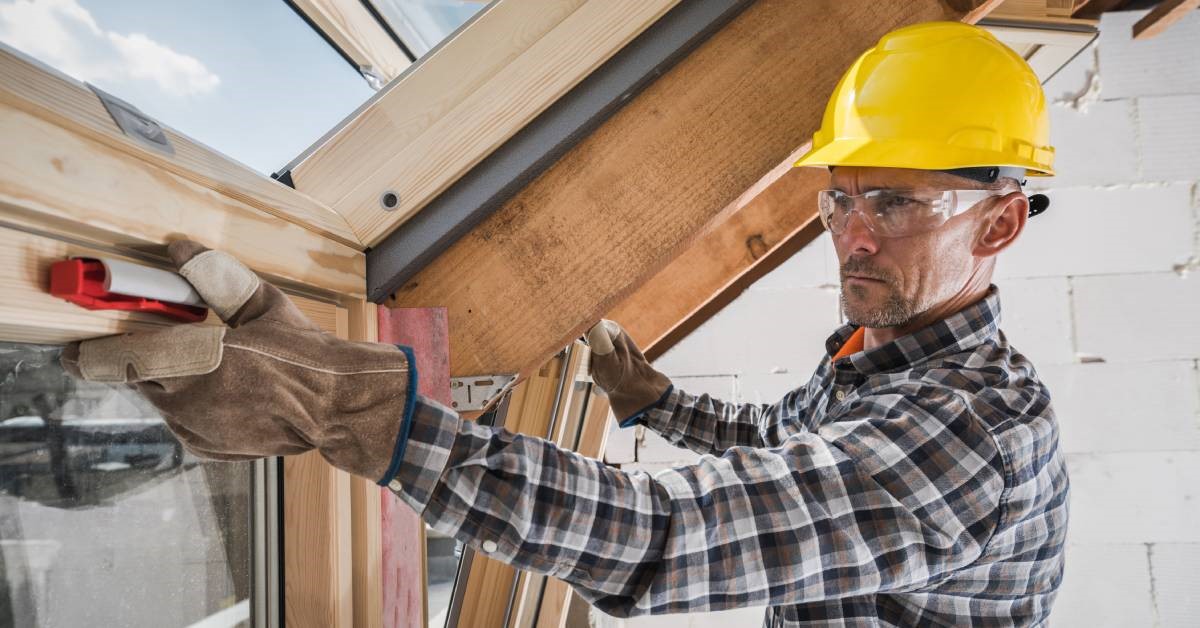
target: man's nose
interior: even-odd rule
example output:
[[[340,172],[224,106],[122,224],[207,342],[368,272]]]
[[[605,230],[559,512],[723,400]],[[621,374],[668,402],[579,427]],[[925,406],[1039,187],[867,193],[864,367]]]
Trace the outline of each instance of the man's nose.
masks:
[[[876,253],[878,249],[878,241],[875,235],[869,228],[863,216],[860,211],[851,211],[842,232],[838,237],[841,241],[842,249],[847,251],[851,254],[861,254],[870,255]]]

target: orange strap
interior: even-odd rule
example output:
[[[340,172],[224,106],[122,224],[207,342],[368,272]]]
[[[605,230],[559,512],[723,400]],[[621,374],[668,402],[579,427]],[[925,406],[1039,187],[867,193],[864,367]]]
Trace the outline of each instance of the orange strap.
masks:
[[[863,350],[865,333],[863,327],[858,327],[842,346],[837,353],[831,360],[834,361],[858,352]]]

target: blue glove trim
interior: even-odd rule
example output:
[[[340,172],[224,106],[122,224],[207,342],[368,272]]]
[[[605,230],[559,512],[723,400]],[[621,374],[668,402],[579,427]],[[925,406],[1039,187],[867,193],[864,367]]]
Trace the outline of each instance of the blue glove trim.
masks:
[[[412,426],[414,411],[417,397],[418,375],[412,348],[402,345],[395,346],[406,355],[409,367],[408,395],[406,400],[399,433],[390,464],[383,478],[376,483],[385,487],[398,473]]]
[[[638,420],[648,411],[662,404],[673,391],[673,384],[671,384],[657,400],[639,410],[628,417],[619,421],[619,427],[624,428],[633,426],[638,424]]]

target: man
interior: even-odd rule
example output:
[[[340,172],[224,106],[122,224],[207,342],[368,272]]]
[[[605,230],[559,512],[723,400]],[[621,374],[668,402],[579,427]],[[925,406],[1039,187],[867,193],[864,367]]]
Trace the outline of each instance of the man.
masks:
[[[679,390],[651,366],[617,324],[604,320],[587,334],[593,349],[591,371],[624,426],[640,422],[677,444],[705,454],[698,462],[655,474],[622,472],[535,438],[461,420],[454,412],[416,394],[411,350],[340,341],[318,331],[282,295],[229,256],[185,241],[169,248],[182,273],[231,328],[190,327],[90,341],[64,350],[63,364],[84,378],[135,383],[192,451],[215,458],[241,459],[318,449],[333,465],[387,485],[434,527],[501,561],[563,579],[597,608],[614,615],[707,611],[766,604],[769,626],[1037,625],[1045,622],[1062,576],[1068,483],[1047,392],[1029,362],[999,332],[999,292],[990,282],[996,256],[1018,238],[1029,216],[1045,208],[1045,198],[1020,192],[1025,173],[1052,174],[1044,98],[1036,78],[1023,61],[980,28],[935,22],[894,31],[856,61],[837,88],[811,150],[797,165],[830,167],[830,188],[819,194],[818,206],[841,261],[843,306],[849,324],[835,331],[812,379],[772,405],[733,404]]]

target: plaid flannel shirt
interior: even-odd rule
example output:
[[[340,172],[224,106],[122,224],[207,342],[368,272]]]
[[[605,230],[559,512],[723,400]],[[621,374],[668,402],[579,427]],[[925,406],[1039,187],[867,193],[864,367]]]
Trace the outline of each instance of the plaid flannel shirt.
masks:
[[[855,328],[847,324],[829,337],[826,354],[811,380],[773,404],[734,404],[672,388],[636,419],[674,444],[705,454],[697,462],[652,474],[618,470],[535,437],[461,420],[453,411],[422,397],[405,421],[407,436],[396,477],[387,485],[436,529],[513,566],[561,578],[600,610],[618,616],[709,611],[767,604],[765,626],[1035,626],[1045,621],[1062,577],[1068,482],[1049,395],[1030,362],[1010,346],[999,328],[999,297],[994,285],[983,300],[910,336],[830,362]]]

